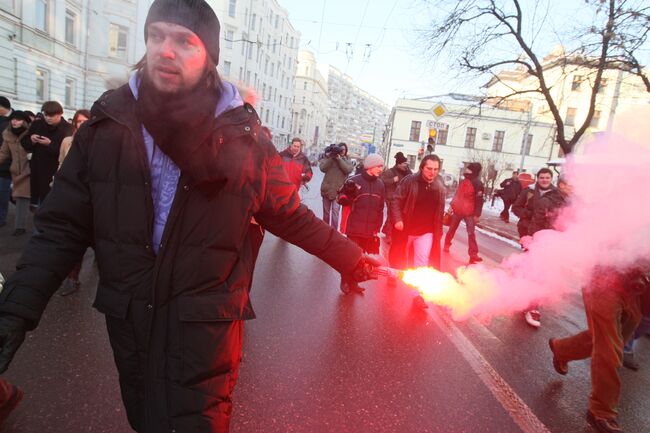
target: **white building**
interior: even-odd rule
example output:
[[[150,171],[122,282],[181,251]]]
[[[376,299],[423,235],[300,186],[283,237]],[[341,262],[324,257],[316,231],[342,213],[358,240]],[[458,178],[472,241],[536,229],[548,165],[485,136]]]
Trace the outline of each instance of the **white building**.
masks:
[[[138,18],[145,14],[150,2],[122,0],[109,1],[91,0],[0,0],[0,93],[8,97],[17,108],[39,111],[43,101],[58,100],[64,107],[66,116],[71,116],[75,109],[88,108],[108,88],[108,82],[117,77],[126,77],[132,65],[138,61],[136,41],[143,38],[142,31],[136,32]]]
[[[328,105],[328,98],[327,81],[318,68],[314,53],[308,50],[299,50],[298,65],[295,79],[292,122],[292,135],[302,138],[305,143],[304,151],[308,154],[314,154],[327,143],[325,133],[327,123]]]
[[[352,78],[331,66],[321,66],[321,71],[325,75],[328,85],[329,104],[326,131],[326,143],[333,143],[344,142],[348,144],[351,157],[361,158],[365,156],[368,148],[375,151],[381,147],[387,119],[390,112],[390,107],[378,99],[364,91],[354,84]]]
[[[443,160],[442,170],[455,178],[459,178],[465,163],[472,162],[481,162],[485,171],[493,170],[497,178],[509,177],[513,169],[522,169],[533,174],[540,168],[545,167],[548,160],[557,153],[558,146],[555,142],[555,125],[549,122],[541,122],[530,118],[527,112],[497,109],[490,106],[453,102],[449,100],[438,100],[434,101],[399,99],[391,113],[385,138],[385,146],[387,150],[386,166],[392,166],[395,162],[394,157],[397,152],[402,152],[407,158],[412,169],[417,171],[420,159],[427,151],[428,140],[431,135],[435,135],[435,144],[433,152]],[[441,102],[445,113],[437,119],[434,110]]]
[[[264,125],[271,130],[276,147],[280,150],[287,146],[291,133],[292,104],[294,91],[294,78],[297,64],[300,33],[295,30],[289,20],[287,11],[279,5],[276,0],[207,0],[218,16],[221,26],[219,72],[224,79],[253,88],[257,94],[256,109]]]
[[[589,107],[596,70],[588,68],[576,60],[565,56],[564,50],[560,47],[543,59],[544,77],[550,88],[550,92],[565,125],[565,135],[570,139],[585,121]],[[589,132],[597,132],[611,129],[617,113],[636,110],[650,105],[650,94],[639,77],[630,73],[614,70],[604,70],[601,82],[601,86],[596,96],[595,112],[589,126]],[[508,99],[511,103],[523,102],[532,106],[532,118],[547,122],[554,122],[549,106],[541,93],[529,92],[540,87],[536,79],[527,73],[524,68],[501,71],[486,84],[487,96],[496,98],[511,94],[515,91],[529,91]],[[562,156],[560,148],[555,156]]]

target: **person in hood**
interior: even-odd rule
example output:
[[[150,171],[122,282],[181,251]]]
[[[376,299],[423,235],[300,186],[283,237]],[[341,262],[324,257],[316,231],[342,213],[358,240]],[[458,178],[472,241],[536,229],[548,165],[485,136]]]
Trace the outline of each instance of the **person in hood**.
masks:
[[[27,153],[20,143],[22,138],[27,134],[27,130],[31,119],[22,111],[13,111],[10,117],[10,125],[2,133],[3,140],[0,149],[0,164],[6,161],[10,162],[11,183],[13,184],[12,195],[16,206],[13,236],[20,236],[26,234],[26,223],[29,211],[30,197],[30,167]]]
[[[402,152],[397,152],[395,156],[395,162],[394,166],[386,170],[381,174],[381,178],[385,186],[386,194],[386,206],[388,211],[387,220],[382,229],[382,231],[386,236],[386,240],[389,244],[391,241],[392,225],[394,224],[391,211],[393,197],[398,184],[403,178],[412,173],[407,159]]]
[[[128,83],[101,96],[91,109],[91,118],[79,128],[60,171],[56,174],[52,191],[35,217],[36,232],[0,294],[0,373],[5,371],[27,333],[36,328],[50,298],[89,245],[95,249],[100,278],[93,307],[104,314],[128,421],[137,433],[185,432],[200,433],[228,433],[232,410],[232,396],[241,359],[244,321],[255,318],[248,293],[254,265],[249,226],[252,216],[263,228],[315,255],[355,282],[373,277],[372,267],[378,263],[362,253],[362,249],[315,216],[300,200],[272,143],[261,132],[260,120],[252,106],[243,103],[233,84],[222,82],[216,70],[219,59],[219,22],[212,8],[203,0],[155,0],[149,9],[144,28],[146,52]]]
[[[364,169],[363,173],[354,176],[347,180],[343,187],[352,191],[348,196],[347,206],[352,207],[345,225],[345,234],[367,253],[372,254],[378,254],[380,242],[377,236],[382,226],[385,195],[385,188],[380,176],[383,169],[383,158],[377,154],[369,154],[364,160],[363,165]],[[353,281],[349,282],[342,278],[341,283],[341,290],[345,293],[352,291],[360,293],[365,290]]]
[[[30,161],[31,177],[30,175],[31,205],[37,209],[43,202],[50,191],[50,186],[52,179],[58,168],[58,160],[61,144],[64,138],[72,134],[72,127],[63,117],[63,107],[57,101],[47,101],[42,106],[41,111],[44,117],[35,119],[31,124],[27,133],[21,140],[22,145],[28,153],[32,154]]]
[[[293,138],[289,147],[284,150],[280,153],[285,170],[289,178],[296,187],[297,190],[300,191],[300,187],[310,181],[313,175],[310,162],[306,155],[302,151],[303,142],[299,137]]]
[[[481,262],[483,259],[478,255],[479,251],[475,233],[475,227],[479,220],[481,215],[484,201],[484,186],[480,179],[480,175],[482,168],[480,163],[475,162],[467,165],[464,171],[464,178],[460,183],[455,195],[451,203],[451,207],[453,212],[449,229],[445,237],[443,252],[449,252],[454,237],[457,229],[461,221],[465,222],[468,238],[468,251],[470,264]]]

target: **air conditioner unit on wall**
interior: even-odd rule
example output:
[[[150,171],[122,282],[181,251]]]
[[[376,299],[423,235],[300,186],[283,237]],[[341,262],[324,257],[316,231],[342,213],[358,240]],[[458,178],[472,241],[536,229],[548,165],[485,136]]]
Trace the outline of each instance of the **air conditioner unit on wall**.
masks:
[[[485,140],[490,140],[491,138],[491,134],[489,133],[483,133],[481,136],[482,139]]]

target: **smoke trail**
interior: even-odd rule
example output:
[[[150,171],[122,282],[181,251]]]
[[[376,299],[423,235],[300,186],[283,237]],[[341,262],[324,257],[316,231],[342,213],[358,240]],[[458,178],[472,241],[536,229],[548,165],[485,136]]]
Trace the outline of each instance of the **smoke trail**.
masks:
[[[509,256],[496,270],[482,266],[473,266],[459,270],[456,282],[451,279],[437,280],[439,286],[444,286],[444,290],[435,289],[433,284],[418,285],[426,300],[449,307],[454,318],[460,320],[470,316],[488,317],[523,310],[537,300],[547,304],[558,301],[567,293],[574,292],[587,282],[595,265],[629,266],[643,259],[650,258],[650,170],[650,128],[640,126],[639,121],[642,117],[637,111],[634,124],[628,123],[635,136],[630,139],[614,133],[597,137],[585,146],[585,153],[568,158],[563,172],[573,189],[570,205],[563,210],[557,222],[561,230],[546,230],[536,233],[531,242],[527,253]],[[404,281],[415,278],[419,281],[427,280],[407,273]],[[639,133],[640,127],[646,133]]]

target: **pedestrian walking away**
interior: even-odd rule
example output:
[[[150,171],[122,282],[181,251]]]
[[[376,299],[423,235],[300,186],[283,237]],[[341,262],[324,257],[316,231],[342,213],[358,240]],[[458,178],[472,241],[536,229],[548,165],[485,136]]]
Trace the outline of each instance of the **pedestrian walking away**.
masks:
[[[10,181],[13,185],[11,194],[15,202],[15,219],[13,236],[20,236],[26,233],[26,223],[29,212],[30,194],[30,167],[27,153],[20,143],[21,139],[27,134],[27,130],[29,126],[30,119],[23,111],[13,111],[10,117],[10,124],[2,133],[3,140],[0,149],[0,166],[5,161],[9,161],[11,177]]]
[[[338,228],[339,220],[340,205],[336,201],[338,192],[348,176],[353,171],[353,165],[347,156],[348,150],[346,143],[330,144],[325,150],[322,158],[319,163],[319,168],[325,175],[321,184],[321,194],[323,202],[323,220],[334,228]]]
[[[481,262],[483,260],[479,255],[479,248],[476,240],[475,227],[480,218],[484,201],[484,186],[480,179],[480,175],[482,168],[480,163],[475,162],[467,165],[464,171],[464,178],[459,185],[458,189],[451,202],[451,206],[453,210],[450,225],[445,237],[443,252],[449,252],[455,233],[459,226],[461,221],[465,222],[468,238],[468,252],[470,264]]]
[[[379,177],[383,169],[383,158],[377,154],[369,154],[364,160],[364,170],[362,174],[356,175],[346,181],[346,185],[350,183],[354,184],[348,189],[353,192],[348,196],[349,202],[345,205],[351,208],[345,227],[344,233],[367,253],[372,254],[378,254],[380,242],[378,235],[383,222],[383,213],[385,198],[385,186]],[[347,281],[342,275],[341,284],[341,290],[345,293],[352,291],[360,293],[365,290],[353,281]]]
[[[522,191],[522,186],[518,179],[518,171],[514,170],[512,174],[512,177],[507,179],[500,183],[501,190],[500,195],[502,199],[504,207],[503,211],[500,214],[500,218],[508,224],[510,215],[510,208]]]
[[[255,317],[248,293],[254,265],[251,219],[270,232],[320,258],[351,281],[359,282],[375,276],[378,263],[302,204],[274,146],[261,131],[261,122],[253,107],[243,102],[234,85],[221,80],[216,69],[219,59],[219,20],[205,0],[154,0],[148,12],[144,25],[145,53],[128,83],[101,96],[91,109],[91,119],[79,127],[60,171],[56,174],[51,192],[35,216],[36,235],[32,236],[0,295],[0,373],[5,371],[28,332],[37,327],[49,299],[89,245],[95,249],[100,277],[94,307],[104,314],[129,425],[138,433],[184,432],[201,433],[228,433],[232,409],[232,397],[241,359],[244,321]]]

